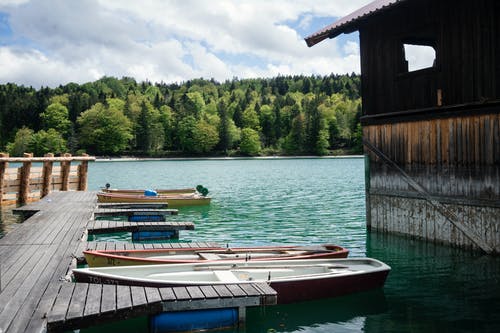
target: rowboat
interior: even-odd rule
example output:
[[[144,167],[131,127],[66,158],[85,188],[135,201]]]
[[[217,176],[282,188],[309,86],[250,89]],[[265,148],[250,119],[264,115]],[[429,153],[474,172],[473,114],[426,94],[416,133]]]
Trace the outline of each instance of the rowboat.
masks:
[[[103,203],[167,203],[169,208],[173,208],[186,206],[205,205],[210,204],[211,198],[209,197],[203,196],[197,193],[185,194],[160,195],[150,196],[152,195],[136,194],[113,193],[103,192],[97,192],[98,202]]]
[[[154,189],[155,192],[160,195],[184,194],[191,194],[196,192],[196,188],[181,188],[177,189]],[[101,188],[102,193],[103,192],[109,193],[130,194],[143,194],[148,190],[144,189],[121,189],[105,188]]]
[[[326,244],[318,246],[302,246],[254,247],[224,248],[218,247],[188,248],[153,249],[141,250],[87,250],[83,252],[87,263],[89,267],[121,266],[134,265],[167,264],[204,262],[208,261],[239,260],[245,261],[268,260],[305,259],[338,258],[344,258],[348,256],[349,251],[343,247]]]
[[[266,283],[276,290],[279,304],[333,297],[366,290],[378,288],[383,286],[390,270],[389,266],[382,262],[371,258],[338,259],[275,260],[257,261],[220,261],[204,263],[171,264],[155,265],[102,267],[73,269],[73,275],[76,282],[98,283],[155,287],[197,286],[210,285],[229,285],[233,284],[242,285],[252,283]]]

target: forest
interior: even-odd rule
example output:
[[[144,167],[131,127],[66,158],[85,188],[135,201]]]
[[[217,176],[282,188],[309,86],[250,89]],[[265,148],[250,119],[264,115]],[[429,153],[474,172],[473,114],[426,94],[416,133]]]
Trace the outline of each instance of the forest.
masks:
[[[26,151],[40,157],[47,153],[79,155],[83,153],[99,156],[173,157],[206,156],[338,155],[359,153],[361,149],[361,128],[359,120],[361,114],[360,77],[354,74],[348,75],[331,75],[325,76],[279,76],[272,78],[242,79],[234,78],[221,83],[214,80],[196,79],[180,83],[165,83],[137,82],[132,78],[104,77],[96,81],[83,84],[71,83],[54,88],[43,87],[36,89],[9,83],[0,85],[0,150],[14,156],[22,156]]]

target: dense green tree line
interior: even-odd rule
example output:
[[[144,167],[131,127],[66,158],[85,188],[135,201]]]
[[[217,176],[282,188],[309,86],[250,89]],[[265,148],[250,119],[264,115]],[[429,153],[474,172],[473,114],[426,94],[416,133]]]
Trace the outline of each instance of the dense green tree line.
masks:
[[[6,151],[12,156],[18,156],[25,152],[33,152],[37,157],[49,152],[57,154],[67,152],[75,154],[83,152],[95,155],[182,156],[241,155],[245,156],[266,155],[326,155],[336,150],[344,152],[357,152],[360,148],[360,132],[359,117],[361,112],[360,89],[360,77],[356,75],[332,75],[326,76],[280,76],[268,79],[234,79],[220,83],[213,80],[196,79],[179,84],[139,82],[127,77],[120,79],[105,77],[97,81],[80,85],[72,83],[52,89],[43,87],[38,90],[8,83],[0,86],[0,150]]]

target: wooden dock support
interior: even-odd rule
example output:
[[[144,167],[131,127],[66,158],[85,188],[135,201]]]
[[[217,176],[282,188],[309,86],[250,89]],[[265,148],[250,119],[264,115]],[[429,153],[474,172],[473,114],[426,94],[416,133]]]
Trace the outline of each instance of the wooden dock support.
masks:
[[[47,331],[63,331],[85,328],[96,324],[122,320],[126,318],[158,314],[165,312],[205,309],[238,308],[240,322],[244,322],[246,307],[270,305],[276,304],[277,298],[276,291],[267,285],[261,283],[242,285],[230,285],[158,288],[78,283],[71,283],[67,282],[60,285],[53,306],[47,315]]]
[[[42,171],[43,183],[41,193],[41,199],[50,193],[50,185],[52,181],[53,162],[50,159],[43,162],[43,173]],[[45,157],[51,158],[55,156],[51,153],[45,155]]]
[[[173,215],[178,215],[178,209],[134,209],[136,208],[128,209],[117,209],[99,208],[94,211],[94,218],[105,217],[127,217],[131,222],[132,220],[139,221],[166,221],[166,216]]]
[[[30,181],[29,183],[30,177],[31,165],[32,163],[31,158],[34,156],[31,154],[25,153],[24,156],[27,159],[22,162],[22,167],[19,171],[20,184],[19,193],[19,198],[18,200],[19,204],[24,204],[28,202],[28,195],[30,191]]]
[[[6,171],[8,167],[9,164],[8,161],[0,161],[0,203],[3,202],[4,194],[4,190],[3,192],[4,187]],[[7,159],[9,156],[9,154],[4,153],[0,153],[0,159]]]

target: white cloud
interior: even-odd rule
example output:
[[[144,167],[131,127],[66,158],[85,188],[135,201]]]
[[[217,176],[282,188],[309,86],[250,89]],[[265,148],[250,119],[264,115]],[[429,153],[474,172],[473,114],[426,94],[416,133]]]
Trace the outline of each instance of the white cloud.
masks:
[[[359,43],[352,41],[347,41],[344,45],[343,49],[345,54],[359,56]]]
[[[267,77],[279,74],[319,74],[359,72],[359,48],[356,42],[351,41],[339,46],[337,40],[329,40],[310,48],[305,45],[303,32],[310,28],[317,17],[346,15],[370,0],[309,1],[305,0],[287,1],[283,0],[267,1],[263,0],[219,1],[184,0],[171,1],[97,0],[68,1],[64,0],[18,1],[0,0],[0,11],[7,15],[12,34],[0,50],[0,83],[11,82],[36,86],[54,86],[71,82],[81,83],[97,79],[96,75],[131,76],[139,80],[172,82],[201,77],[214,78],[220,81],[234,77]]]

